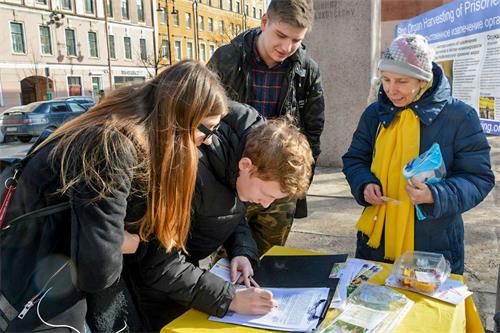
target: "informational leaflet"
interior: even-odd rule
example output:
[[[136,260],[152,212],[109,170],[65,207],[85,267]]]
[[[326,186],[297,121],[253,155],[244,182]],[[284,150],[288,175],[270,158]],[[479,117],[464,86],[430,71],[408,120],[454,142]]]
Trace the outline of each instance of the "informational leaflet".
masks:
[[[330,275],[330,278],[340,278],[330,307],[337,308],[343,308],[343,307],[348,296],[358,287],[369,279],[369,278],[383,269],[380,265],[365,260],[354,258],[350,258],[340,266],[334,266]]]
[[[452,88],[452,95],[470,105],[478,112],[484,132],[489,134],[500,135],[500,65],[500,5],[500,1],[483,1],[457,0],[396,25],[396,35],[412,33],[424,35],[436,52],[435,60],[442,68]]]
[[[230,278],[230,263],[229,259],[225,258],[220,258],[217,262],[210,270],[212,273],[220,277],[226,281],[228,282],[232,282]],[[241,274],[241,273],[237,272],[236,280],[238,280]]]
[[[265,288],[273,293],[273,298],[278,304],[276,308],[268,314],[259,316],[242,315],[232,312],[228,312],[222,319],[211,315],[208,320],[247,326],[255,327],[273,330],[278,330],[296,332],[310,331],[317,326],[325,306],[328,306],[327,301],[330,288]]]
[[[388,287],[368,284],[363,284],[352,293],[348,298],[344,309],[332,322],[324,322],[319,332],[324,333],[343,333],[347,332],[380,333],[390,333],[401,321],[415,303],[402,294],[395,291]]]

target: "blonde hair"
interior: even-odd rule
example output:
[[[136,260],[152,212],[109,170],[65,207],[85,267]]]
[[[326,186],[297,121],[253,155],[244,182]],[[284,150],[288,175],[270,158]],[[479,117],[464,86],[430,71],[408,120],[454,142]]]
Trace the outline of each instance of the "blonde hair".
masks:
[[[249,158],[252,162],[255,168],[252,172],[261,179],[265,181],[277,181],[280,185],[281,191],[287,194],[291,197],[301,198],[305,196],[309,187],[312,170],[313,159],[311,150],[308,142],[305,136],[300,132],[298,128],[289,121],[284,118],[280,118],[269,121],[265,124],[252,129],[248,134],[243,156]]]
[[[282,22],[298,28],[305,28],[309,30],[312,27],[314,15],[313,10],[313,4],[312,0],[272,0],[268,7],[267,12],[270,20],[277,22]]]
[[[96,195],[90,200],[98,200],[104,198],[117,187],[124,178],[132,176],[136,189],[147,201],[146,213],[138,222],[141,239],[147,240],[154,234],[168,251],[175,247],[185,250],[185,242],[189,229],[192,195],[194,191],[198,158],[194,140],[197,127],[206,116],[226,115],[228,109],[226,95],[216,76],[201,63],[192,61],[182,61],[168,68],[151,80],[142,84],[118,89],[106,95],[94,108],[56,130],[47,142],[56,140],[51,154],[54,165],[58,165],[62,187],[60,192],[65,193],[76,186],[80,189],[82,185]]]

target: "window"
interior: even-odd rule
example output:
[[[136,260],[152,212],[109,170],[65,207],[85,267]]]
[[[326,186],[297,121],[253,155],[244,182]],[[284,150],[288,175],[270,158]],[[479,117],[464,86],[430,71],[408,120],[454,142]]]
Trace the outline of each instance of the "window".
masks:
[[[126,20],[128,20],[130,19],[129,12],[129,7],[128,0],[121,0],[121,4],[122,18]]]
[[[234,24],[232,23],[231,22],[229,26],[229,30],[233,35],[234,33]]]
[[[62,0],[61,3],[62,9],[68,10],[72,10],[72,0]]]
[[[215,46],[213,45],[209,45],[209,56],[212,57],[215,51]]]
[[[225,32],[225,30],[224,21],[221,20],[219,24],[219,30],[220,34],[224,34]]]
[[[229,10],[232,11],[233,11],[233,0],[229,0]]]
[[[191,42],[187,42],[186,46],[187,54],[187,59],[193,59],[193,43]]]
[[[138,41],[140,41],[140,55],[142,60],[147,60],[148,54],[147,56],[147,52],[146,39],[142,38]]]
[[[100,91],[103,89],[102,84],[102,77],[98,76],[93,76],[92,78],[91,76],[92,84],[92,97],[93,97],[95,101],[99,101],[101,97]]]
[[[76,56],[76,45],[75,34],[74,30],[70,29],[65,29],[66,45],[67,51],[67,55],[70,56]]]
[[[97,34],[94,32],[88,32],[88,41],[89,45],[90,57],[98,57],[98,51],[97,38]]]
[[[212,0],[207,0],[207,4],[208,6],[212,6]]]
[[[247,15],[248,17],[249,13],[249,6],[247,5],[245,5],[245,15]]]
[[[253,7],[253,18],[256,18],[256,7]]]
[[[212,18],[208,18],[207,26],[208,30],[208,31],[213,32],[213,20]]]
[[[109,46],[110,58],[115,59],[116,59],[115,42],[115,40],[114,35],[108,35]]]
[[[179,41],[175,41],[174,43],[175,55],[175,59],[177,60],[181,60],[182,55],[181,50],[181,42]]]
[[[85,112],[86,110],[85,108],[80,105],[76,103],[73,103],[69,102],[68,105],[70,110],[68,111],[77,112]]]
[[[173,18],[174,24],[175,26],[179,26],[179,12],[177,11],[173,14]]]
[[[107,16],[109,17],[113,17],[113,11],[112,0],[106,0],[107,2]]]
[[[205,44],[200,43],[199,48],[200,46],[200,51],[199,49],[200,55],[200,60],[204,62],[206,62],[206,48]]]
[[[85,13],[89,14],[93,14],[94,12],[94,5],[93,0],[85,0],[84,5],[85,3]]]
[[[185,13],[186,28],[190,29],[191,27],[191,13]]]
[[[237,24],[236,28],[236,32],[239,33],[241,32],[241,25],[239,24]]]
[[[223,9],[223,0],[219,0],[219,8],[222,9]]]
[[[81,78],[80,77],[72,76],[68,76],[67,80],[68,82],[68,90],[69,88],[68,95],[71,96],[81,96],[82,94]]]
[[[41,5],[47,5],[47,0],[36,0],[36,4]]]
[[[20,23],[15,22],[11,22],[10,24],[11,32],[12,52],[15,53],[26,53],[25,43],[24,38],[24,34],[23,25]]]
[[[68,112],[68,110],[67,106],[65,102],[57,102],[59,103],[54,103],[50,105],[50,112]],[[68,81],[69,81],[70,77],[68,77]]]
[[[136,0],[137,9],[138,19],[139,22],[144,22],[145,20],[144,9],[144,5],[143,0]]]
[[[259,9],[259,18],[262,18],[262,9]]]
[[[131,38],[129,37],[124,37],[124,42],[125,58],[128,59],[132,59],[131,41]]]
[[[167,9],[164,7],[161,8],[160,17],[160,23],[162,24],[166,24],[167,22],[167,18],[168,20],[167,16],[168,15],[167,13]]]
[[[39,26],[40,39],[41,49],[41,53],[45,55],[52,55],[52,50],[51,39],[50,28],[47,26]]]
[[[199,16],[198,19],[199,27],[199,31],[204,31],[204,18],[203,16]]]
[[[239,13],[240,13],[241,7],[240,2],[237,1],[236,4],[236,12]]]
[[[169,57],[170,52],[169,47],[169,43],[168,39],[162,39],[162,53],[161,55],[163,59],[167,59],[171,57]]]

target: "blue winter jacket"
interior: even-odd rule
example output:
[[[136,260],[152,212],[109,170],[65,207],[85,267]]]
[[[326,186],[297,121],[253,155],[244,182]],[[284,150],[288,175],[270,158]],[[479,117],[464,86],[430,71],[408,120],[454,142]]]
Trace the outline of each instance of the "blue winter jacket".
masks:
[[[451,87],[438,64],[433,64],[433,85],[419,100],[407,106],[413,110],[420,119],[420,153],[427,151],[434,142],[439,143],[446,167],[447,175],[443,181],[429,185],[434,200],[434,204],[425,204],[419,205],[427,219],[420,221],[415,217],[415,250],[428,251],[442,253],[451,264],[453,273],[463,274],[464,264],[464,229],[461,214],[472,208],[481,202],[493,187],[495,182],[490,163],[490,147],[480,125],[476,110],[451,96]],[[369,206],[363,196],[364,186],[369,183],[381,183],[370,170],[379,123],[385,127],[389,126],[397,113],[405,109],[396,107],[392,104],[381,87],[379,93],[378,101],[370,105],[362,115],[348,151],[343,157],[343,171],[350,185],[353,196],[360,205]]]

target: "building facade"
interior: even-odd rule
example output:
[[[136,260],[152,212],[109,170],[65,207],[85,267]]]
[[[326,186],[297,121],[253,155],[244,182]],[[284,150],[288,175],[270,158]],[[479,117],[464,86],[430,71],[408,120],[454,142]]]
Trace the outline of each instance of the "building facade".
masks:
[[[150,0],[0,0],[0,41],[3,46],[0,59],[0,112],[9,107],[52,98],[75,95],[92,96],[97,97],[100,90],[106,90],[126,84],[143,81],[154,74],[154,69],[151,65],[156,54],[155,33],[153,24],[155,11]]]
[[[175,63],[183,59],[196,59],[206,63],[218,47],[228,43],[241,32],[250,28],[259,26],[261,18],[265,11],[265,2],[261,0],[157,0],[157,28],[158,34],[157,38],[159,66],[162,66]]]

